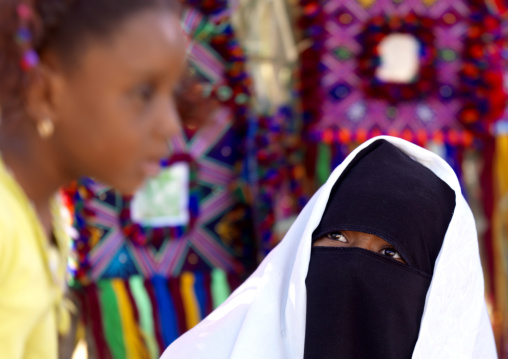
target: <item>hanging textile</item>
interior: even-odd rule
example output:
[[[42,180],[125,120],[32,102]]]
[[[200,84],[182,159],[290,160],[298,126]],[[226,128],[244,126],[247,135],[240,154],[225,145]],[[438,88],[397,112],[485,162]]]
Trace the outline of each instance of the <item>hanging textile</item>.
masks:
[[[309,145],[325,142],[336,157],[344,157],[342,145],[353,142],[361,142],[373,136],[384,134],[400,137],[425,146],[429,141],[461,147],[471,146],[474,138],[489,133],[492,123],[503,113],[505,98],[501,78],[502,71],[499,47],[501,35],[498,17],[489,13],[484,3],[478,0],[410,1],[397,2],[389,0],[355,1],[337,0],[322,2],[318,0],[301,0],[302,13],[300,25],[310,45],[302,54],[302,82],[301,91],[305,122],[305,130]],[[387,54],[383,58],[381,46],[393,35],[399,35],[415,43],[416,73],[406,81],[382,80],[382,68],[391,61]],[[311,175],[315,175],[316,168],[307,168]]]
[[[493,185],[494,151],[493,127],[505,110],[506,96],[502,78],[504,64],[501,56],[504,36],[502,32],[501,17],[507,11],[503,1],[491,0],[408,0],[404,1],[382,0],[330,0],[300,0],[302,15],[299,21],[307,46],[301,54],[301,98],[304,115],[304,129],[307,147],[306,172],[309,179],[316,187],[352,149],[369,138],[383,134],[400,137],[432,150],[442,156],[453,168],[462,182],[462,167],[465,151],[478,151],[485,159],[481,178],[483,210],[488,224],[482,239],[486,276],[492,279],[486,289],[488,298],[496,297],[494,274],[497,266],[491,226],[496,196]],[[405,48],[392,47],[395,40],[404,43]],[[405,65],[394,69],[393,63]],[[406,62],[397,61],[406,56]]]
[[[250,101],[250,79],[245,70],[245,57],[230,23],[230,11],[227,1],[185,1],[181,24],[189,37],[188,52],[191,81],[185,85],[201,91],[195,107],[211,101],[214,105],[206,121],[190,117],[197,115],[178,95],[180,115],[186,125],[179,136],[171,140],[172,156],[161,161],[161,174],[155,179],[149,180],[143,189],[131,196],[125,196],[91,179],[84,178],[67,190],[70,205],[75,212],[75,226],[78,235],[73,244],[73,257],[70,262],[71,284],[81,301],[83,321],[87,329],[89,349],[99,358],[158,358],[164,348],[221,304],[256,265],[257,255],[250,207],[241,191]]]
[[[302,29],[313,44],[302,55],[302,99],[307,117],[309,135],[314,138],[325,139],[325,129],[333,130],[333,140],[338,139],[342,131],[361,140],[365,137],[371,137],[374,132],[389,132],[413,139],[428,139],[441,133],[448,142],[468,142],[463,127],[482,132],[503,113],[504,107],[504,95],[499,75],[502,69],[498,44],[501,39],[499,19],[489,14],[481,1],[472,0],[446,1],[353,1],[337,0],[324,2],[301,0],[304,14],[301,20]],[[379,44],[392,34],[407,34],[418,41],[418,75],[406,82],[384,82],[375,74],[381,63]]]

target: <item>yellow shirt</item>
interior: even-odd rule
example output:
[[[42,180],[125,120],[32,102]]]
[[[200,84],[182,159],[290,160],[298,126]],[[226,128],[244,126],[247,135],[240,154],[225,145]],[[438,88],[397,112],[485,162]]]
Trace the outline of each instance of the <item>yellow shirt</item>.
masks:
[[[56,200],[52,205],[54,221],[54,233],[58,248],[57,255],[51,255],[50,244],[32,206],[23,191],[8,172],[0,159],[0,358],[17,359],[57,359],[57,320],[65,319],[61,309],[68,247],[69,244]]]

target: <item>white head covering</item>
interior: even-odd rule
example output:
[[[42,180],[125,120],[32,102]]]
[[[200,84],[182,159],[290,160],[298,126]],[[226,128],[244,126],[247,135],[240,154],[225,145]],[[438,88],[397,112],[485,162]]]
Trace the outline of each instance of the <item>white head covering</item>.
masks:
[[[454,190],[456,195],[456,207],[435,266],[433,277],[426,299],[419,335],[412,358],[432,359],[467,358],[497,358],[493,335],[485,305],[483,275],[480,260],[474,218],[462,194],[459,182],[454,172],[443,159],[429,151],[401,139],[381,135],[368,141],[351,153],[342,164],[335,169],[328,180],[312,198],[300,214],[281,243],[270,253],[251,276],[219,307],[199,324],[170,345],[161,358],[166,359],[194,358],[219,359],[229,358],[242,359],[258,359],[303,358],[306,318],[306,279],[311,249],[311,235],[320,222],[333,186],[341,174],[357,153],[378,139],[385,139],[431,170]]]

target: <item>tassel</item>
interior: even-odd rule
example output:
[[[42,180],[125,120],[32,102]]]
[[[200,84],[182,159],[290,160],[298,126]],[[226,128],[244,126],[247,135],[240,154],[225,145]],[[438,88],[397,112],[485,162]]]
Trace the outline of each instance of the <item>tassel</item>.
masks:
[[[343,160],[343,158],[341,148],[341,144],[339,143],[335,143],[331,145],[333,146],[332,147],[331,164],[330,169],[331,170],[335,169]]]
[[[185,309],[182,297],[180,282],[180,279],[177,277],[173,277],[169,279],[168,285],[170,293],[172,298],[176,313],[177,317],[178,328],[179,336],[186,332],[187,328],[186,320],[185,315]]]
[[[219,269],[214,269],[212,272],[212,279],[211,288],[213,300],[214,309],[220,305],[229,297],[230,293],[230,288],[227,279],[226,273]]]
[[[117,300],[122,326],[123,337],[125,345],[125,349],[129,357],[132,357],[142,359],[148,359],[149,357],[148,351],[143,339],[143,336],[140,331],[133,312],[133,306],[129,299],[129,297],[126,288],[122,279],[114,279],[110,281]]]
[[[194,290],[195,278],[193,273],[189,272],[183,272],[181,275],[181,288],[182,296],[185,308],[185,312],[187,327],[187,329],[190,329],[199,323],[200,319],[200,313],[198,301],[195,294]]]
[[[494,167],[493,159],[495,143],[494,142],[494,138],[488,138],[484,139],[483,146],[482,156],[484,163],[480,176],[480,184],[482,191],[482,200],[483,208],[487,222],[487,227],[484,236],[484,244],[485,264],[484,271],[489,280],[486,284],[486,292],[490,297],[495,297],[496,293],[493,279],[494,277],[494,262],[493,260],[494,252],[492,240],[492,221],[494,209],[494,188],[493,173]]]
[[[153,283],[150,279],[144,279],[144,286],[148,295],[151,304],[153,317],[152,318],[154,324],[155,336],[159,350],[159,352],[163,352],[166,349],[167,345],[165,345],[162,334],[162,330],[161,317],[159,312],[159,308]]]
[[[176,314],[171,296],[167,286],[166,278],[159,276],[154,276],[152,279],[155,294],[158,306],[161,326],[162,335],[165,347],[169,346],[172,342],[178,338],[178,330]]]
[[[203,273],[197,272],[195,274],[195,280],[194,289],[195,293],[199,306],[200,315],[200,319],[202,319],[208,314],[206,306],[206,301],[207,303],[205,284],[204,277]]]
[[[213,311],[214,307],[212,291],[212,279],[211,274],[210,272],[206,272],[203,279],[204,283],[205,296],[206,300],[205,307],[205,311],[206,315],[207,315]]]
[[[463,157],[464,151],[463,147],[461,147],[451,144],[447,143],[444,145],[445,153],[445,159],[452,168],[456,174],[458,178],[461,185],[463,195],[467,200],[467,193],[465,189],[465,185],[464,181],[462,168],[463,162]]]
[[[508,313],[508,285],[506,279],[508,276],[508,241],[506,237],[508,230],[508,169],[507,165],[508,161],[508,133],[498,134],[496,139],[495,161],[494,166],[495,175],[494,179],[496,183],[495,190],[495,197],[497,201],[493,215],[493,235],[494,271],[492,281],[494,282],[495,290],[494,312],[492,318],[492,322],[496,337],[502,336],[508,334],[508,320],[503,317],[503,313]],[[501,338],[503,344],[505,338]]]
[[[119,309],[114,290],[110,280],[105,280],[98,283],[100,305],[101,309],[101,313],[107,313],[107,315],[102,315],[104,332],[105,332],[105,336],[113,358],[118,359],[127,357],[123,334],[121,329],[122,325]]]
[[[318,146],[318,151],[316,165],[316,178],[318,187],[326,182],[331,172],[331,164],[332,152],[330,146],[321,142]]]
[[[139,313],[139,321],[142,333],[144,339],[150,355],[150,358],[155,359],[159,358],[160,354],[156,340],[153,319],[153,311],[149,297],[143,285],[143,278],[139,276],[134,276],[129,279],[129,285]]]
[[[110,359],[113,357],[110,351],[103,328],[102,321],[100,299],[98,293],[98,288],[94,283],[86,288],[83,297],[83,303],[82,307],[85,312],[84,314],[87,326],[89,326],[93,337],[98,358],[103,359]]]

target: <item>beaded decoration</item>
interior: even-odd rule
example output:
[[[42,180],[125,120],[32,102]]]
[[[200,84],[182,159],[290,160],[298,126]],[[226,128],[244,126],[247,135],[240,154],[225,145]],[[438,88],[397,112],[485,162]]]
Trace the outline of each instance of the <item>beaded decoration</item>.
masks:
[[[20,26],[15,36],[15,39],[18,44],[20,48],[22,53],[20,63],[21,68],[25,71],[28,71],[35,67],[39,62],[39,57],[36,51],[32,47],[32,43],[33,37],[29,27],[30,22],[33,18],[33,14],[32,10],[26,3],[22,3],[17,6],[16,10],[18,17],[20,21]]]

